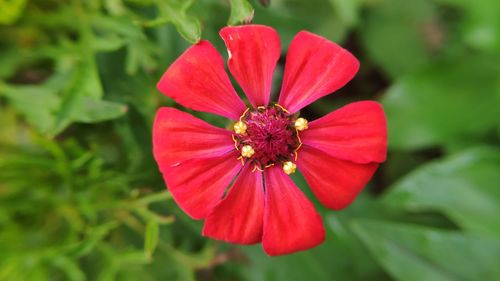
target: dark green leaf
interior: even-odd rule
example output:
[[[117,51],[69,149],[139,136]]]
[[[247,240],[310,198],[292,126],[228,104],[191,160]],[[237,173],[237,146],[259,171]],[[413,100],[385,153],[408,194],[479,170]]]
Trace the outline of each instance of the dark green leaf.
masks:
[[[372,59],[379,65],[391,76],[396,77],[402,74],[408,73],[425,65],[430,62],[431,56],[430,49],[428,48],[424,31],[427,25],[432,25],[435,17],[435,8],[431,2],[426,0],[411,1],[389,0],[383,0],[374,2],[361,23],[360,31],[362,42],[365,49]]]
[[[367,220],[359,220],[351,223],[353,230],[371,252],[377,261],[395,278],[402,281],[441,280],[471,280],[497,280],[500,276],[500,269],[495,265],[500,259],[500,241],[484,237],[452,231],[447,231],[406,224],[401,224]]]
[[[413,211],[437,210],[443,212],[459,225],[468,230],[480,233],[495,235],[500,238],[500,221],[497,216],[500,212],[500,190],[498,186],[500,179],[500,150],[491,148],[476,148],[462,153],[421,167],[416,170],[391,187],[391,191],[385,195],[381,204],[396,208],[401,208]]]
[[[460,30],[462,33],[463,41],[470,46],[481,50],[490,51],[497,53],[500,51],[500,17],[498,16],[500,13],[500,2],[495,0],[480,0],[476,1],[460,0],[439,0],[437,1],[461,9],[465,16],[464,21],[460,23]]]
[[[435,63],[411,75],[402,76],[391,86],[382,100],[388,119],[389,145],[395,148],[412,149],[440,145],[465,143],[474,141],[474,138],[482,137],[496,126],[500,112],[500,89],[497,84],[500,67],[494,57],[484,56],[471,56],[461,58],[451,62]]]

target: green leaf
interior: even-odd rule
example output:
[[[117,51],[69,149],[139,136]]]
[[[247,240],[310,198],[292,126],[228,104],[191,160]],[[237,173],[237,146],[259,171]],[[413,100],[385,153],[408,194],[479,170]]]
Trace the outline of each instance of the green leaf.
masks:
[[[27,0],[0,0],[0,24],[11,24],[15,22],[22,14],[26,5]]]
[[[3,95],[9,100],[13,107],[24,115],[27,121],[31,124],[38,130],[43,133],[47,132],[53,127],[55,120],[54,114],[60,105],[60,100],[54,91],[48,87],[38,86],[10,86],[4,85],[0,91],[0,96]]]
[[[56,115],[56,120],[54,126],[50,132],[53,135],[58,134],[73,122],[77,122],[94,123],[113,119],[121,116],[126,113],[126,106],[116,103],[101,100],[103,91],[96,64],[93,57],[89,57],[84,62],[77,64],[71,74],[71,77],[67,83],[66,87],[61,94],[61,105]]]
[[[431,53],[428,47],[429,43],[423,31],[428,26],[432,26],[435,15],[435,8],[430,1],[425,0],[413,1],[387,0],[374,1],[371,8],[366,10],[366,14],[362,19],[360,29],[361,41],[368,55],[386,72],[393,77],[413,71],[425,65],[431,61]]]
[[[97,244],[103,240],[111,231],[117,228],[119,224],[115,221],[111,221],[104,224],[92,227],[86,231],[85,238],[75,244],[68,246],[65,250],[66,253],[73,257],[79,258],[88,255],[93,251]]]
[[[466,44],[480,50],[497,52],[500,51],[500,17],[498,16],[500,13],[500,2],[495,0],[479,0],[475,1],[461,0],[437,0],[439,2],[450,5],[456,8],[460,8],[462,13],[464,14],[463,19],[460,23],[459,27],[462,34],[463,40]]]
[[[500,276],[500,270],[496,264],[500,258],[500,241],[480,236],[451,231],[440,230],[413,225],[367,220],[358,220],[351,223],[351,228],[371,252],[375,259],[395,278],[402,281],[441,280],[449,281],[454,280],[498,280]]]
[[[85,275],[79,267],[76,260],[72,260],[64,256],[54,256],[56,257],[52,257],[52,263],[63,271],[68,279],[66,280],[77,281],[82,281],[86,280]]]
[[[89,97],[83,97],[83,98],[79,105],[72,114],[73,121],[88,123],[94,123],[117,118],[123,115],[127,112],[127,108],[125,105],[113,102],[101,100],[97,100]]]
[[[361,6],[360,0],[328,0],[331,4],[335,11],[336,17],[338,17],[342,23],[346,25],[351,26],[357,23],[359,19],[360,6]]]
[[[500,238],[500,221],[497,216],[500,212],[500,190],[498,186],[500,179],[500,150],[492,148],[476,148],[418,168],[393,186],[380,203],[383,205],[397,209],[404,209],[415,212],[432,210],[442,212],[466,230],[484,234],[495,235]]]
[[[466,142],[481,141],[481,138],[496,126],[500,112],[500,88],[498,82],[500,67],[494,57],[486,56],[468,56],[449,62],[442,62],[433,64],[415,73],[401,77],[390,87],[382,100],[388,120],[389,144],[392,148],[413,149],[449,144],[454,145]]]
[[[228,25],[231,26],[241,24],[247,24],[251,22],[253,18],[254,14],[254,11],[252,5],[246,0],[230,0],[231,9],[230,16],[228,21]]]
[[[158,244],[159,236],[159,226],[156,220],[152,219],[147,223],[145,234],[144,248],[145,254],[149,257],[151,257],[155,250]]]
[[[195,18],[187,15],[186,12],[193,4],[195,0],[176,0],[162,1],[156,0],[157,5],[160,12],[160,17],[152,22],[154,27],[154,21],[161,23],[165,21],[170,21],[175,25],[177,30],[183,38],[192,43],[195,43],[199,41],[201,37],[201,29],[199,21]]]
[[[317,281],[338,280],[385,280],[385,276],[379,267],[373,261],[369,256],[368,252],[364,247],[357,245],[358,241],[353,239],[352,233],[348,232],[347,225],[337,219],[337,214],[330,216],[325,220],[325,227],[327,232],[326,239],[322,244],[314,248],[288,255],[276,257],[269,257],[263,250],[261,245],[249,247],[242,247],[242,249],[250,261],[244,269],[245,276],[250,280],[261,281],[272,281],[279,280],[294,281],[313,280]]]

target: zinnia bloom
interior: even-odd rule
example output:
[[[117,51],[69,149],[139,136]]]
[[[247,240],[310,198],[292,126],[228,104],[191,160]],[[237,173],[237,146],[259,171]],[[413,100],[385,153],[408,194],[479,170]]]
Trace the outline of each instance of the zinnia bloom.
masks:
[[[187,113],[168,107],[161,108],[157,113],[153,130],[153,145],[154,155],[168,188],[177,204],[193,219],[205,219],[203,236],[238,244],[252,244],[262,242],[263,249],[270,255],[280,255],[308,249],[321,243],[325,237],[325,230],[320,216],[313,205],[289,177],[298,168],[321,203],[334,210],[342,209],[350,204],[371,178],[380,163],[385,160],[387,138],[385,117],[381,106],[377,102],[365,101],[352,103],[310,123],[298,116],[299,110],[318,99],[343,87],[358,71],[359,63],[353,55],[333,42],[309,32],[299,32],[292,41],[288,51],[280,95],[276,103],[269,102],[273,73],[281,52],[280,40],[276,30],[259,24],[224,28],[219,32],[227,47],[229,56],[228,63],[229,70],[248,98],[250,106],[245,105],[234,89],[225,71],[223,58],[208,41],[201,41],[184,52],[167,70],[157,85],[158,90],[189,109],[221,115],[233,121],[232,130],[215,127]]]

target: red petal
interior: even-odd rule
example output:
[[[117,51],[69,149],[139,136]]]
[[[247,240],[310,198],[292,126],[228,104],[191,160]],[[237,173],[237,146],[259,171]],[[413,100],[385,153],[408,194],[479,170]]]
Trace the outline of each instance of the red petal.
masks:
[[[231,72],[240,85],[254,107],[261,106],[267,106],[269,101],[273,74],[276,64],[280,56],[281,48],[279,36],[275,30],[269,27],[261,25],[245,25],[234,27],[225,27],[220,31],[220,35],[223,39],[228,49],[229,56],[228,65]]]
[[[317,245],[323,242],[325,237],[325,232],[320,215],[316,211],[313,205],[295,185],[291,179],[278,167],[271,167],[264,171],[266,192],[264,218],[264,230],[262,242],[264,250],[270,255],[280,255],[308,249]]]
[[[308,129],[301,133],[301,139],[304,144],[318,149],[334,157],[358,163],[384,162],[386,158],[387,148],[387,129],[385,116],[381,104],[370,101],[363,101],[349,104],[321,118],[310,123]]]
[[[222,199],[225,191],[240,170],[242,165],[237,159],[238,155],[235,151],[219,157],[188,160],[178,165],[171,165],[163,167],[162,172],[168,188],[177,204],[190,216],[195,219],[204,219]]]
[[[322,204],[329,208],[337,210],[347,207],[357,196],[373,175],[378,166],[378,163],[361,164],[340,160],[323,153],[316,149],[304,145],[301,147],[297,161],[298,167],[316,196]]]
[[[279,100],[279,104],[286,108],[291,112],[295,112],[318,99],[341,88],[354,77],[359,68],[359,62],[351,53],[334,43],[320,36],[304,31],[297,34],[290,45],[287,56],[282,87]]]
[[[194,45],[187,50],[169,67],[160,80],[157,85],[158,90],[164,94],[170,97],[183,106],[196,110],[218,114],[234,120],[237,120],[244,111],[246,107],[236,93],[224,69],[224,62],[222,58],[215,48],[207,41],[200,41],[198,44]]]
[[[159,109],[156,115],[153,130],[153,153],[161,171],[167,166],[177,164],[189,159],[221,156],[234,149],[234,143],[231,137],[230,131],[215,127],[189,114],[173,108],[164,107]]]
[[[264,207],[264,194],[262,176],[260,172],[252,172],[252,165],[246,165],[230,190],[226,198],[217,205],[212,213],[207,218],[204,225],[203,235],[228,242],[243,244],[252,244],[260,242],[262,238],[262,234]]]

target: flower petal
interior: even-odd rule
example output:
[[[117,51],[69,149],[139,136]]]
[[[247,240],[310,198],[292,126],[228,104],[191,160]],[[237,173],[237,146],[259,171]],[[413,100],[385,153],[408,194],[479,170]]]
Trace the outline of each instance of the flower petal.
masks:
[[[360,164],[337,159],[314,148],[305,145],[301,147],[297,161],[297,166],[305,178],[314,193],[321,203],[329,208],[337,210],[347,207],[356,197],[368,182],[373,175],[378,166],[378,163]]]
[[[227,197],[218,204],[207,218],[204,225],[203,231],[203,235],[216,239],[228,242],[242,244],[252,244],[260,242],[262,238],[262,234],[264,207],[264,195],[262,175],[260,172],[252,172],[252,165],[246,165],[229,191]]]
[[[320,216],[316,211],[313,205],[295,185],[291,179],[278,167],[270,167],[264,171],[266,192],[265,200],[264,223],[262,244],[265,251],[270,255],[281,255],[303,250],[313,247],[323,242],[325,237],[325,230]]]
[[[297,34],[290,45],[287,56],[282,87],[278,103],[293,113],[320,98],[341,88],[354,77],[359,68],[359,62],[352,54],[338,45],[320,36],[304,31]]]
[[[241,163],[237,160],[238,154],[235,149],[234,151],[218,157],[188,160],[178,165],[168,165],[162,168],[163,176],[168,188],[177,204],[190,216],[195,219],[205,219],[212,210],[222,199],[225,191],[237,174],[241,169]]]
[[[234,149],[234,143],[231,137],[231,132],[227,130],[215,127],[189,114],[173,108],[164,107],[159,109],[156,115],[153,127],[153,154],[162,171],[165,166],[177,164],[189,159],[221,156]]]
[[[246,107],[235,91],[224,69],[224,62],[222,58],[215,48],[207,41],[202,40],[188,49],[171,65],[163,75],[157,85],[159,91],[173,99],[180,104],[191,109],[218,114],[234,120],[237,120],[244,111]]]
[[[261,25],[244,25],[233,27],[225,27],[220,31],[220,35],[223,39],[228,50],[229,56],[228,65],[231,72],[240,85],[254,107],[261,106],[267,106],[269,101],[273,74],[276,64],[280,56],[281,48],[280,39],[278,33],[272,28]]]
[[[349,104],[321,118],[309,123],[309,128],[300,134],[303,144],[316,148],[334,157],[358,163],[384,162],[386,158],[387,148],[387,126],[384,112],[380,103],[369,101],[362,101]]]

